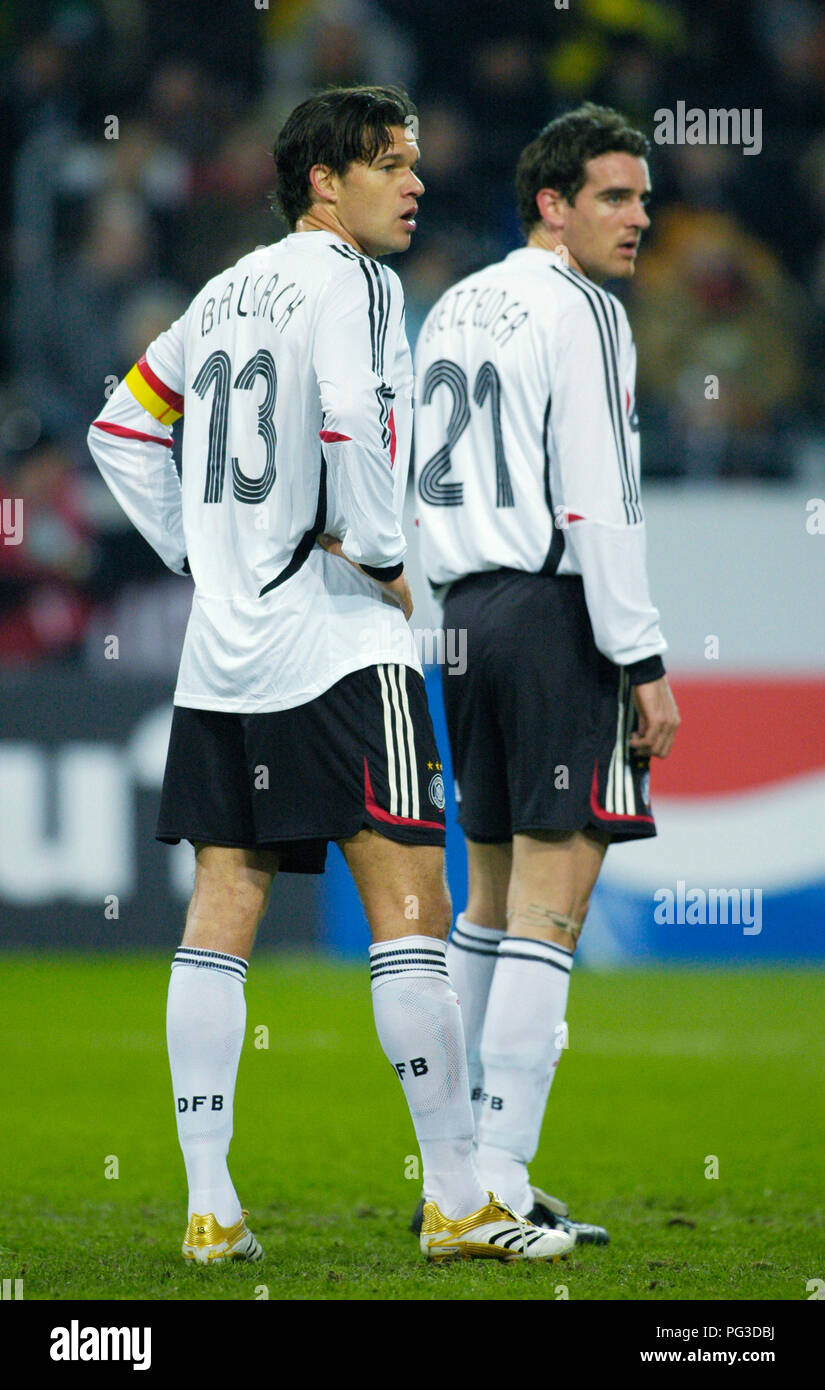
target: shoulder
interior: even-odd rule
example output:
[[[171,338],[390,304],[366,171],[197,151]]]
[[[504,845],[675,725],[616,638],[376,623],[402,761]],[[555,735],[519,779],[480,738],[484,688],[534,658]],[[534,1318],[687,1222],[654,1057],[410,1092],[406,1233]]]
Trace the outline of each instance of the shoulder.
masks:
[[[404,296],[401,281],[394,270],[344,244],[332,243],[325,247],[325,266],[327,273],[324,288],[329,295],[333,295],[343,303],[362,306],[382,315],[392,310],[400,316],[403,310]]]
[[[560,334],[566,338],[577,335],[598,337],[607,336],[615,345],[625,336],[630,337],[630,327],[623,304],[616,296],[569,267],[559,266],[553,269],[553,278],[558,300],[558,322]]]
[[[425,316],[418,341],[422,346],[429,342],[436,327],[442,331],[449,323],[457,332],[473,323],[473,305],[479,301],[484,289],[499,284],[503,289],[507,282],[499,273],[506,266],[506,262],[496,262],[473,272],[445,288]]]

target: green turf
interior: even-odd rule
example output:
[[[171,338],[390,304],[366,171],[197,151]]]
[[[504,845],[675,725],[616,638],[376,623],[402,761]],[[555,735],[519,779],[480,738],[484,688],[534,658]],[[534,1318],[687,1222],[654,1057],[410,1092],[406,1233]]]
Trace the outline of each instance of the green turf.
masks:
[[[608,1249],[581,1248],[563,1263],[535,1268],[486,1262],[428,1268],[406,1228],[420,1185],[404,1174],[417,1150],[401,1090],[375,1040],[366,968],[261,956],[253,962],[247,986],[248,1026],[238,1085],[231,1163],[235,1183],[268,1256],[262,1265],[203,1270],[185,1266],[178,1253],[186,1216],[182,1169],[163,1037],[168,958],[32,957],[8,955],[0,963],[3,1058],[0,1103],[3,1118],[0,1277],[23,1278],[25,1299],[327,1299],[728,1299],[801,1300],[809,1279],[825,1276],[821,1171],[823,1126],[822,1041],[825,983],[814,971],[576,973],[568,1016],[570,1042],[554,1086],[533,1176],[585,1217],[606,1223],[613,1237]],[[269,1028],[269,1048],[254,1046],[258,1025]],[[718,1179],[704,1176],[710,1154],[718,1157]],[[120,1167],[116,1180],[103,1175],[112,1154]]]

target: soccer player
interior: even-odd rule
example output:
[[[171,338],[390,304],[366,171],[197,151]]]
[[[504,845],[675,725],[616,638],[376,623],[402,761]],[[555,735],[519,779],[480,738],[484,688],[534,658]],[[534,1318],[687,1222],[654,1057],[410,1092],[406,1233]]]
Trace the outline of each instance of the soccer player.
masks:
[[[167,995],[167,1036],[179,1135],[190,1190],[183,1256],[198,1261],[261,1258],[227,1168],[234,1091],[245,1026],[244,983],[253,942],[276,871],[322,873],[329,840],[338,842],[356,881],[372,933],[370,964],[377,1035],[408,1100],[422,1155],[428,1206],[420,1246],[433,1259],[467,1250],[500,1258],[558,1259],[574,1242],[531,1226],[481,1188],[472,1159],[473,1124],[460,1011],[444,965],[451,909],[443,873],[444,793],[426,767],[438,758],[412,633],[401,524],[411,434],[412,366],[403,328],[403,296],[398,278],[375,258],[409,248],[420,193],[414,107],[396,88],[332,90],[303,102],[289,117],[276,143],[277,198],[293,232],[276,244],[258,248],[210,281],[124,378],[89,432],[89,447],[115,498],[172,570],[194,576],[194,598],[180,664],[157,838],[195,845],[195,884]],[[173,462],[171,424],[184,414],[181,482]],[[418,898],[418,920],[406,915],[411,891]]]
[[[460,819],[467,841],[470,892],[447,945],[448,969],[463,1010],[477,1137],[477,1164],[480,1178],[535,1223],[576,1232],[580,1242],[607,1243],[604,1228],[570,1221],[566,1204],[531,1186],[528,1167],[536,1151],[549,1090],[566,1038],[565,1014],[574,952],[608,844],[656,834],[649,798],[649,758],[668,755],[680,720],[661,660],[666,646],[648,590],[634,390],[635,352],[625,310],[601,283],[633,275],[650,192],[646,139],[612,110],[588,103],[550,122],[520,156],[516,179],[518,206],[527,244],[445,292],[427,316],[416,349],[415,449],[423,566],[444,605],[444,627],[467,630],[467,671],[444,675],[443,686]]]

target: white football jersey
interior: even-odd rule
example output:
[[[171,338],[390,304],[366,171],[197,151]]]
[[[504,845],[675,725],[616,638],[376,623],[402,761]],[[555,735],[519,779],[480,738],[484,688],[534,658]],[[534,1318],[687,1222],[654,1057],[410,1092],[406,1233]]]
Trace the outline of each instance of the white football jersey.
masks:
[[[415,467],[423,566],[437,593],[465,575],[498,568],[581,577],[597,646],[611,661],[626,665],[658,654],[667,649],[648,590],[639,475],[639,439],[635,408],[635,348],[624,308],[618,300],[545,249],[525,246],[444,292],[425,320],[416,347]]]
[[[395,273],[328,232],[292,233],[277,244],[260,247],[209,281],[180,319],[156,339],[118,387],[89,431],[89,447],[109,487],[135,525],[174,571],[193,574],[195,589],[175,693],[175,704],[213,710],[260,712],[295,706],[315,698],[351,670],[393,661],[421,669],[410,630],[401,610],[373,580],[314,544],[321,531],[338,536],[349,559],[393,576],[407,552],[401,525],[412,429],[412,365],[403,325],[403,291]],[[184,416],[181,481],[171,455],[171,424]]]

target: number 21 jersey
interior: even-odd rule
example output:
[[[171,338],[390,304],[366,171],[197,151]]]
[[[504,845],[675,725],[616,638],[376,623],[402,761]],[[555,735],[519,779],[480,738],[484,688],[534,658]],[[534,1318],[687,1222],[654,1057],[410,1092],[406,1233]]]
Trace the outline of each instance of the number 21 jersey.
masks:
[[[547,250],[527,246],[462,281],[444,293],[425,319],[416,348],[415,466],[423,566],[436,592],[467,575],[502,568],[552,575],[581,575],[596,645],[611,661],[627,665],[667,649],[647,587],[644,520],[640,498],[638,428],[635,412],[635,350],[625,311],[615,298]]]

